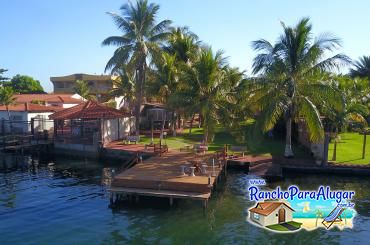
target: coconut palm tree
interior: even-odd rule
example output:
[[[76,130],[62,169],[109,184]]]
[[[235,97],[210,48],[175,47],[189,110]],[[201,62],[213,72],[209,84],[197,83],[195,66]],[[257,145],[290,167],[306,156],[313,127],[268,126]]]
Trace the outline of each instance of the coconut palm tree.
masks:
[[[317,106],[325,106],[337,108],[338,110],[343,107],[343,102],[341,98],[341,93],[325,80],[327,77],[327,72],[334,68],[338,68],[341,65],[349,62],[349,58],[342,54],[337,54],[329,58],[325,58],[329,52],[340,46],[340,40],[328,34],[323,34],[313,40],[312,31],[312,26],[309,22],[309,18],[302,18],[295,27],[289,27],[282,23],[283,33],[274,45],[264,39],[253,41],[253,48],[260,53],[254,58],[253,67],[253,73],[259,75],[252,83],[252,87],[250,100],[258,105],[261,116],[258,120],[264,131],[271,130],[280,118],[284,116],[286,123],[286,143],[284,156],[289,157],[293,157],[293,153],[291,143],[292,121],[296,121],[304,119],[309,131],[311,141],[319,141],[323,139],[324,133],[319,111]]]
[[[158,23],[155,21],[159,10],[159,5],[152,3],[149,4],[147,0],[138,0],[135,5],[131,3],[125,4],[120,8],[122,15],[114,13],[109,13],[117,26],[124,34],[120,36],[111,36],[105,39],[102,44],[118,46],[113,55],[106,65],[106,70],[117,71],[122,65],[127,63],[128,68],[134,71],[136,81],[135,84],[135,100],[136,134],[139,135],[140,117],[140,109],[144,93],[144,88],[146,79],[146,75],[148,67],[147,63],[148,59],[157,56],[161,53],[159,46],[166,39],[169,34],[168,30],[171,20],[164,20]]]
[[[195,59],[200,49],[200,42],[197,35],[190,31],[188,27],[178,27],[174,28],[171,28],[171,33],[168,38],[167,44],[163,49],[172,56],[175,57],[175,64],[178,75],[176,85],[180,86],[186,82],[182,80],[181,73],[188,67],[192,65],[192,63]],[[167,105],[175,112],[178,120],[178,125],[180,125],[180,120],[182,116],[186,117],[190,117],[194,118],[193,113],[187,110],[183,110],[186,106],[181,105],[182,100],[175,101],[171,99],[172,104],[167,101]],[[175,121],[176,119],[174,116],[173,118]],[[174,94],[170,95],[174,97]],[[191,127],[189,132],[191,133]]]
[[[334,112],[331,120],[334,133],[334,142],[333,155],[332,160],[335,161],[336,157],[337,143],[339,139],[337,138],[339,130],[344,130],[348,126],[350,122],[356,122],[362,124],[364,128],[365,127],[367,126],[367,122],[365,118],[369,113],[368,107],[364,105],[360,104],[351,103],[351,104],[346,105],[343,110],[338,112]]]
[[[176,64],[184,63],[190,65],[192,60],[195,58],[199,50],[200,44],[201,44],[197,35],[190,31],[188,27],[179,27],[175,28],[171,28],[171,33],[168,38],[168,45],[164,47],[165,51],[175,56],[178,63]]]
[[[199,112],[203,121],[204,134],[203,141],[205,143],[212,141],[216,125],[221,121],[222,115],[227,114],[225,111],[229,109],[229,104],[233,103],[231,90],[234,89],[225,77],[226,61],[219,50],[215,55],[209,47],[208,47],[201,50],[197,58],[192,65],[185,70],[183,78],[187,85],[181,92],[177,94],[180,98],[184,100],[187,107],[190,111],[195,111]]]
[[[135,77],[128,71],[127,67],[123,65],[116,73],[118,74],[118,78],[117,79],[113,81],[113,87],[109,94],[111,98],[121,97],[122,95],[122,99],[120,102],[118,106],[126,108],[132,113],[134,109],[135,93]]]
[[[370,79],[370,56],[362,56],[364,57],[360,57],[359,60],[354,62],[354,68],[350,69],[350,73],[351,77],[357,77],[366,78]]]

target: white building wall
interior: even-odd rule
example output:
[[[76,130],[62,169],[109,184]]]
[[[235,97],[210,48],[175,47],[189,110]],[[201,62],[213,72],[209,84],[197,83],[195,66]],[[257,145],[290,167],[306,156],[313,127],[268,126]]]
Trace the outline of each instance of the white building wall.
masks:
[[[63,106],[61,107],[66,108],[70,108],[75,106],[79,104],[69,104],[65,103],[61,105]]]
[[[102,121],[102,131],[103,143],[106,144],[112,141],[122,139],[128,135],[131,129],[132,132],[133,128],[134,121],[132,116],[131,118],[108,119]]]
[[[54,125],[53,121],[49,119],[49,115],[53,114],[53,112],[31,112],[33,113],[28,113],[27,119],[30,123],[31,121],[31,119],[35,119],[34,122],[34,128],[35,132],[40,132],[44,130],[48,130],[49,131],[53,130],[54,126]],[[41,119],[39,120],[36,119]]]

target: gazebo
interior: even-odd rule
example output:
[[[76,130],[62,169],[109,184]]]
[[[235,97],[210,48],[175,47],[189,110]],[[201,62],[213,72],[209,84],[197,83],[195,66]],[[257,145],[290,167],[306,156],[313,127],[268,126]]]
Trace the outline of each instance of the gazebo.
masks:
[[[111,141],[121,139],[127,135],[128,135],[131,130],[133,120],[131,115],[122,111],[112,108],[94,101],[88,101],[76,106],[59,111],[49,116],[50,119],[54,120],[54,138],[59,142],[74,144],[94,145],[100,143],[103,145]]]

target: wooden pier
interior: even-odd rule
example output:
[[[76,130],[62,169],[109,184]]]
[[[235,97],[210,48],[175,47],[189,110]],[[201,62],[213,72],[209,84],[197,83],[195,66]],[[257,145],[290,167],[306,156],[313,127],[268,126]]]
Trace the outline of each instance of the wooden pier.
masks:
[[[182,152],[175,150],[171,150],[163,156],[155,156],[143,161],[115,176],[112,182],[111,188],[108,190],[112,193],[111,201],[119,199],[123,196],[135,197],[142,196],[164,197],[168,199],[171,206],[174,199],[189,199],[202,201],[204,207],[207,207],[208,201],[217,182],[225,168],[225,161],[215,159],[213,164],[213,160],[212,155],[202,155],[186,152]],[[190,176],[190,169],[195,163],[197,166],[208,165],[203,167],[203,174],[199,171],[195,173],[195,176]],[[186,169],[185,174],[182,174],[182,166]]]

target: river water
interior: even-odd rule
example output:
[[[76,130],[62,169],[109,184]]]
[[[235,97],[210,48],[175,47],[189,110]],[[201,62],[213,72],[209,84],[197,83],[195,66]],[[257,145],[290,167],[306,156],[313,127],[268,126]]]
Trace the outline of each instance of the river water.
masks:
[[[27,160],[15,166],[1,166],[0,171],[0,244],[369,244],[370,238],[370,181],[368,177],[348,177],[321,175],[305,175],[289,174],[280,182],[268,183],[268,187],[274,188],[279,185],[285,187],[291,184],[299,185],[303,189],[315,189],[321,185],[329,185],[334,189],[351,189],[356,191],[355,201],[357,214],[354,220],[354,228],[341,231],[336,228],[329,230],[319,229],[312,231],[301,230],[295,233],[287,234],[273,233],[250,224],[246,221],[247,209],[252,204],[246,196],[248,181],[251,177],[240,171],[229,171],[227,179],[221,183],[211,200],[208,209],[204,211],[200,203],[182,200],[175,203],[174,207],[170,208],[167,199],[140,199],[139,204],[124,202],[112,209],[109,205],[109,197],[106,187],[113,172],[118,170],[119,164],[62,158],[57,158],[43,163]]]

